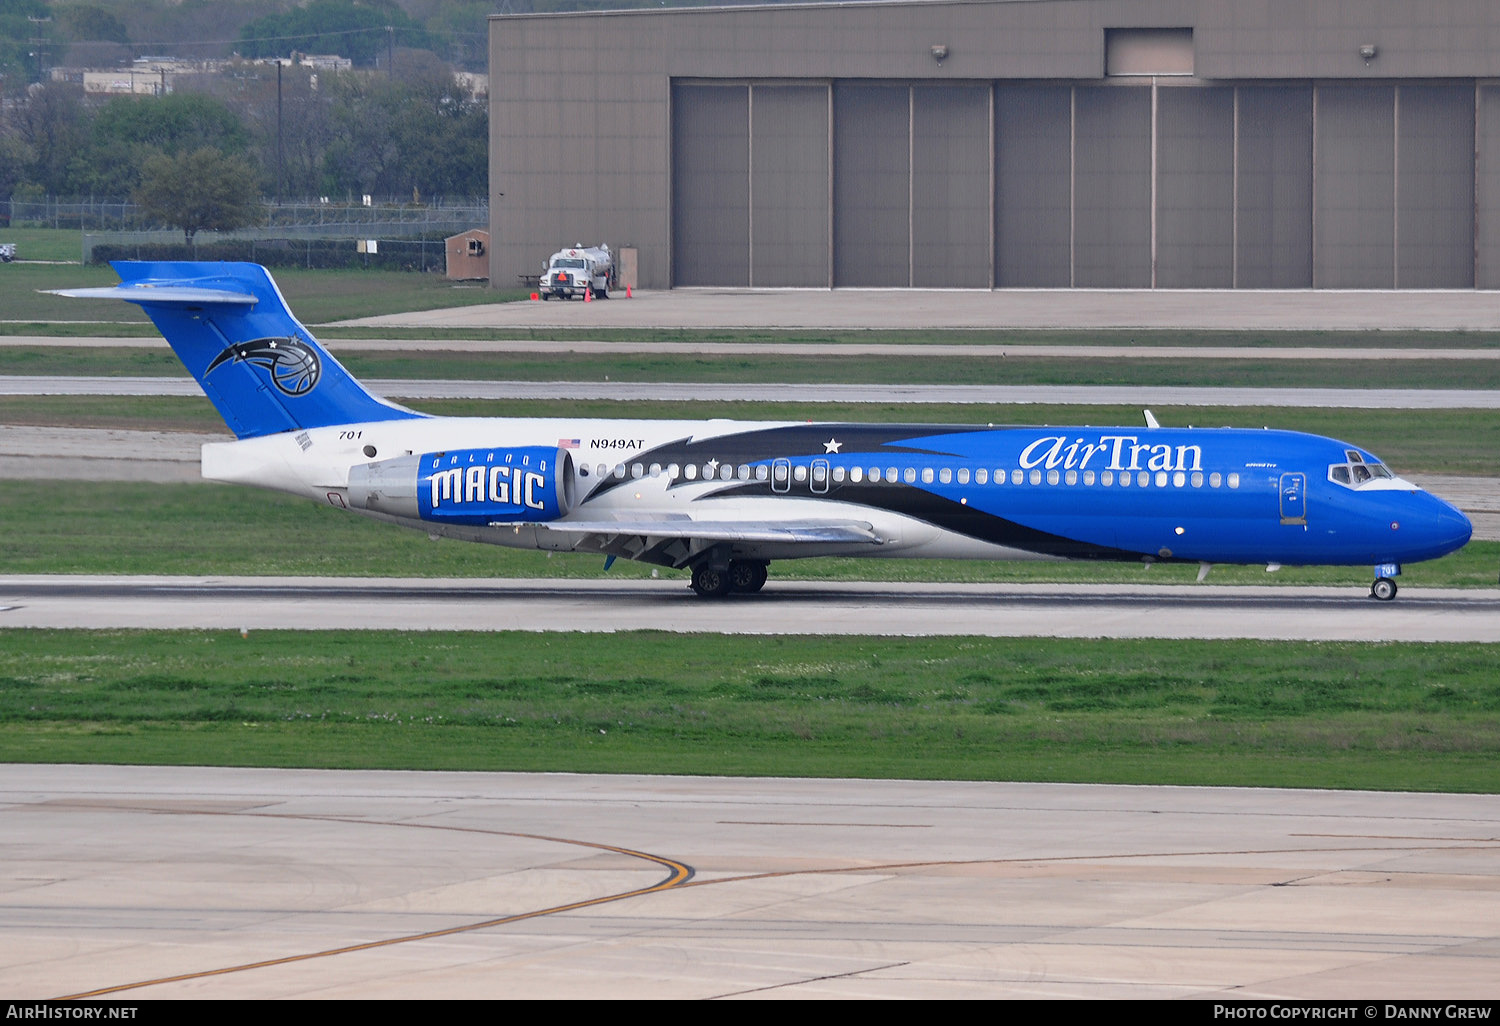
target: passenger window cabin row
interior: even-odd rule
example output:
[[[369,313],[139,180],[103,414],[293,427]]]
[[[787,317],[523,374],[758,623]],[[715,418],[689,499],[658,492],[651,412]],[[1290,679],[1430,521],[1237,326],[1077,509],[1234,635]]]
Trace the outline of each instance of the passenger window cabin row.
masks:
[[[914,466],[829,467],[821,461],[812,464],[735,464],[714,461],[704,464],[623,463],[612,466],[597,463],[591,473],[599,478],[636,479],[666,475],[670,481],[773,481],[779,485],[812,481],[814,485],[877,483],[933,484],[1037,486],[1129,487],[1238,489],[1242,483],[1240,473],[1169,471],[1054,470],[989,468]],[[1359,468],[1378,468],[1387,477],[1391,476],[1382,465],[1370,464]],[[581,476],[590,477],[590,467],[581,467]]]

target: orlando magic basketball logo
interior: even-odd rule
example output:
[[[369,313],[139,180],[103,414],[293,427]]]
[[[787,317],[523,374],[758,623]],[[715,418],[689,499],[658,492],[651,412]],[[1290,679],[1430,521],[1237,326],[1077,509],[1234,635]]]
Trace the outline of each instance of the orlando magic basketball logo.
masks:
[[[316,352],[296,335],[282,338],[265,338],[233,344],[218,355],[205,370],[205,376],[225,362],[248,362],[267,369],[275,388],[285,395],[293,397],[305,395],[315,387],[320,377],[321,365]]]

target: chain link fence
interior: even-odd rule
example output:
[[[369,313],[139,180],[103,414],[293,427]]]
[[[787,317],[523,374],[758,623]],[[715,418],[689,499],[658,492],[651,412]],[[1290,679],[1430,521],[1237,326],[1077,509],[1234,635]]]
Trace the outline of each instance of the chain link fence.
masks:
[[[357,240],[343,236],[332,238],[310,233],[291,238],[284,230],[268,229],[255,234],[198,232],[192,244],[184,244],[181,232],[136,232],[84,233],[84,263],[102,263],[120,259],[131,260],[247,261],[274,268],[351,268],[360,267],[442,273],[447,269],[444,238],[473,226],[464,225],[437,237],[397,237],[391,232],[375,232]]]
[[[187,244],[180,229],[155,225],[133,202],[116,198],[76,197],[14,198],[0,202],[0,225],[81,230],[83,263],[120,259],[248,260],[284,267],[339,267],[362,266],[442,272],[445,265],[444,238],[478,227],[488,227],[489,211],[484,201],[436,201],[420,204],[389,202],[332,203],[317,199],[265,204],[261,225],[229,232],[201,231]]]
[[[376,237],[382,234],[397,237],[431,234],[458,226],[455,231],[488,224],[488,206],[483,200],[438,198],[417,204],[394,199],[378,200],[372,196],[369,202],[332,202],[319,198],[264,204],[260,227],[246,231],[271,232],[281,237],[342,238]],[[149,217],[134,202],[118,198],[48,196],[37,198],[13,197],[0,203],[0,223],[12,226],[76,229],[91,233],[138,232],[168,228]]]

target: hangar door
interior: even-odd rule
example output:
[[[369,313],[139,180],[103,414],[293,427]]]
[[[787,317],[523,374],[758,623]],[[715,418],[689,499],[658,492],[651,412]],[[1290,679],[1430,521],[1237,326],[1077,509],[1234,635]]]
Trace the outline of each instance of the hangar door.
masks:
[[[780,287],[1425,288],[1494,287],[1500,280],[1500,231],[1477,213],[1500,208],[1500,86],[1489,83],[1396,81],[1219,85],[1143,77],[1082,83],[838,81],[817,83],[678,80],[672,86],[672,284]]]
[[[833,89],[834,285],[844,287],[937,287],[990,288],[993,278],[991,255],[991,91],[987,83],[908,85],[839,82]]]
[[[672,86],[672,203],[673,285],[682,286],[828,287],[830,238],[829,147],[829,90],[827,84],[677,83]]]
[[[672,87],[672,283],[677,286],[831,287],[990,287],[993,280],[991,160],[993,118],[989,83],[915,85],[872,83],[762,83],[678,80]]]

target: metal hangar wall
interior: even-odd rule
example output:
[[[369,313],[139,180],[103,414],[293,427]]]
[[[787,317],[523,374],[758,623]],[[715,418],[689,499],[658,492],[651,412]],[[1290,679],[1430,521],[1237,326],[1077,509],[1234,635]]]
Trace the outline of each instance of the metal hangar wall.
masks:
[[[1267,0],[922,0],[918,1],[497,16],[491,19],[491,284],[506,287],[564,243],[636,246],[642,287],[1500,288],[1500,80],[1500,6],[1481,0],[1345,0],[1337,5]]]

